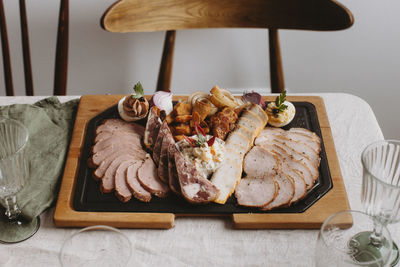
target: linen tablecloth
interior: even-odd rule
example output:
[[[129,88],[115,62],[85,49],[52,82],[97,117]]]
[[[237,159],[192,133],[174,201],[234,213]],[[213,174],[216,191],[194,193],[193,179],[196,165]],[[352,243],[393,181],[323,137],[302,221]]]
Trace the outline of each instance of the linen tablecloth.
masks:
[[[133,252],[129,266],[287,266],[313,266],[316,241],[318,230],[233,230],[230,218],[216,217],[207,218],[193,217],[175,219],[175,228],[167,230],[127,229],[121,230],[131,239]],[[371,142],[383,139],[383,135],[371,107],[362,99],[353,95],[338,93],[320,94],[325,102],[339,161],[351,208],[357,210],[361,210],[360,196],[362,177],[361,152]],[[33,237],[22,243],[11,245],[0,245],[0,266],[59,266],[58,255],[63,241],[79,229],[55,228],[53,221],[54,207],[41,215],[42,223],[40,229]],[[0,106],[12,103],[33,103],[41,98],[35,97],[0,97]],[[388,226],[395,241],[400,242],[400,225],[392,225]],[[60,101],[66,101],[75,97],[60,97]],[[80,255],[78,250],[75,255]]]

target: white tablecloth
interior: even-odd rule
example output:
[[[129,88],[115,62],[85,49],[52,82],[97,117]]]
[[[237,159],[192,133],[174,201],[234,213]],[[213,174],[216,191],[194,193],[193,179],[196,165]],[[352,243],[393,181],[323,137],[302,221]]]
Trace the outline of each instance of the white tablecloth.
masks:
[[[197,218],[176,218],[175,227],[168,230],[145,230],[125,229],[121,231],[128,236],[132,243],[133,253],[129,266],[270,266],[312,266],[318,230],[233,230],[230,218],[215,217],[209,218]],[[344,180],[350,203],[352,209],[361,210],[360,197],[362,170],[360,159],[361,152],[366,145],[374,141],[384,138],[371,107],[363,100],[353,95],[352,94],[320,94],[324,99]],[[63,241],[78,229],[55,228],[53,221],[53,208],[41,215],[42,224],[38,232],[31,238],[21,243],[12,245],[0,245],[0,266],[59,266],[58,255]],[[32,103],[43,97],[0,97],[0,106],[15,103]],[[400,243],[400,225],[389,226],[393,239]],[[61,102],[75,97],[60,97]]]

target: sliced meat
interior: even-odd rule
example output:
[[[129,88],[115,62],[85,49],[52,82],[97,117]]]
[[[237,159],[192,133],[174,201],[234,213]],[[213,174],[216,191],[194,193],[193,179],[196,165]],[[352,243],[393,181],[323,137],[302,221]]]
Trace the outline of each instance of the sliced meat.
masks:
[[[206,178],[198,171],[193,164],[185,160],[182,154],[178,150],[174,155],[176,168],[177,170],[182,195],[186,198],[185,199],[192,203],[199,204],[207,203],[214,200],[219,192],[219,190]]]
[[[156,166],[151,158],[148,158],[144,161],[143,165],[139,168],[137,173],[138,179],[141,184],[146,190],[155,195],[161,198],[166,196],[169,191],[169,187],[165,184],[158,178]]]
[[[158,169],[158,175],[161,180],[168,185],[169,181],[168,162],[168,149],[170,145],[174,145],[175,141],[171,132],[167,126],[165,137],[163,138],[161,147],[160,154]]]
[[[219,191],[218,197],[213,201],[220,204],[225,204],[227,200],[234,191],[241,178],[242,172],[242,159],[239,155],[239,157],[232,153],[233,154],[226,154],[223,161],[219,167],[213,174],[211,178],[212,183]],[[237,160],[240,159],[240,161]]]
[[[124,149],[120,149],[115,151],[103,160],[93,173],[94,178],[97,179],[101,179],[104,175],[108,167],[115,158],[122,155],[129,155],[133,158],[139,161],[143,161],[146,157],[146,153],[143,151],[138,152],[138,151],[133,150],[125,148]]]
[[[144,135],[144,130],[146,129],[142,126],[138,124],[130,122],[126,122],[120,119],[105,119],[102,124],[96,128],[96,134],[98,134],[104,131],[112,132],[117,131],[122,131],[120,130],[134,132],[142,136]]]
[[[158,114],[159,110],[156,106],[152,106],[154,107],[151,107],[149,112],[145,130],[144,135],[144,144],[147,148],[151,150],[153,147],[156,141],[160,127],[162,123],[162,122]]]
[[[269,210],[280,207],[290,204],[291,201],[293,197],[295,188],[294,187],[294,183],[293,179],[282,172],[280,172],[275,175],[274,180],[278,183],[279,189],[275,198],[273,201],[266,205],[261,208],[263,210]]]
[[[119,165],[125,161],[134,159],[129,155],[120,155],[112,161],[101,180],[101,191],[104,193],[108,193],[113,191],[115,187],[115,178],[116,170],[118,169]]]
[[[136,133],[125,131],[117,131],[111,132],[107,131],[103,131],[96,135],[94,142],[97,143],[97,142],[111,138],[117,138],[121,136],[126,136],[137,137],[140,141],[142,137],[142,136]]]
[[[288,131],[290,132],[294,132],[301,133],[310,137],[314,139],[318,142],[321,143],[321,140],[319,136],[313,132],[307,129],[303,128],[292,128]]]
[[[279,158],[269,151],[266,150],[259,146],[255,146],[248,152],[244,159],[243,165],[243,169],[247,176],[259,178],[275,176],[277,172],[281,170],[281,164]]]
[[[134,164],[137,162],[134,160],[129,160],[122,162],[118,167],[115,173],[115,193],[118,199],[122,202],[127,202],[131,199],[132,195],[132,193],[129,187],[128,186],[126,177],[127,175],[127,170],[129,166]]]
[[[264,123],[264,119],[262,118],[258,115],[249,109],[245,109],[240,116],[246,118],[250,120],[254,120],[257,121],[260,126],[261,129]]]
[[[141,158],[145,157],[147,153],[144,150],[140,149],[140,150],[134,147],[124,146],[126,147],[114,146],[108,146],[107,148],[103,150],[96,153],[89,158],[89,160],[91,163],[91,165],[95,167],[100,165],[105,159],[115,152],[121,151],[123,150],[127,150],[131,151],[137,155]]]
[[[259,123],[256,122],[258,121],[251,120],[247,118],[243,117],[240,117],[237,123],[237,125],[243,126],[251,130],[254,134],[254,139],[260,133],[262,129],[261,128]]]
[[[121,147],[125,147],[128,145],[132,147],[134,147],[138,149],[142,149],[141,144],[140,138],[129,136],[117,136],[117,137],[105,139],[98,142],[92,147],[92,152],[93,154],[105,149],[106,148],[111,145]]]
[[[158,133],[156,141],[153,148],[153,160],[158,167],[160,158],[162,143],[164,136],[168,133],[169,129],[169,127],[166,121],[165,120],[162,124]]]
[[[294,193],[289,205],[296,202],[306,196],[307,190],[307,186],[305,180],[304,182],[304,177],[299,171],[295,170],[289,166],[289,164],[282,158],[280,158],[282,163],[282,172],[289,176],[293,181],[294,189]],[[279,157],[281,155],[279,154],[275,154]]]
[[[312,187],[314,183],[314,179],[311,173],[311,172],[306,165],[302,162],[294,159],[291,155],[287,153],[279,147],[275,145],[267,145],[265,142],[262,147],[267,150],[275,154],[279,154],[281,158],[283,158],[286,162],[291,168],[300,172],[303,176],[308,190]],[[259,146],[254,146],[257,147]]]
[[[137,199],[144,202],[149,202],[151,199],[151,193],[146,190],[140,183],[137,176],[138,170],[143,164],[143,162],[135,162],[135,163],[129,166],[127,170],[126,176],[126,180],[127,184],[131,190],[133,196]]]
[[[178,150],[175,144],[171,144],[169,147],[168,152],[168,183],[171,190],[175,193],[179,195],[181,195],[181,191],[180,186],[179,179],[176,168],[174,155]]]
[[[262,121],[262,125],[261,129],[263,129],[266,125],[268,121],[268,116],[266,112],[262,109],[260,105],[256,104],[252,104],[248,109],[250,111],[253,113],[254,113],[260,117]]]
[[[290,147],[291,149],[296,151],[306,157],[313,162],[318,166],[320,161],[319,152],[317,152],[305,143],[299,141],[295,141],[290,139],[281,137],[281,138],[275,140]]]
[[[252,141],[251,143],[250,140],[249,140],[244,136],[238,132],[234,131],[230,133],[225,142],[225,147],[229,147],[240,152],[241,153],[245,154],[250,149]]]
[[[279,187],[272,176],[270,177],[260,178],[252,177],[248,177],[241,179],[235,190],[235,196],[239,205],[249,207],[262,207],[267,205],[274,200],[277,194]]]

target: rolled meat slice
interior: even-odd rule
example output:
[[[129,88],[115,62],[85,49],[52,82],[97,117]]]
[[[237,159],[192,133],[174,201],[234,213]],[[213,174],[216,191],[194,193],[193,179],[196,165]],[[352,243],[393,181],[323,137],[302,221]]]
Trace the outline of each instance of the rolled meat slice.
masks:
[[[143,165],[139,168],[137,173],[138,179],[141,184],[146,190],[155,195],[158,197],[162,198],[166,196],[167,195],[169,191],[169,187],[158,178],[156,165],[154,164],[153,160],[149,157],[144,161]]]
[[[147,149],[153,149],[153,147],[156,141],[160,127],[162,123],[162,122],[158,114],[159,113],[159,109],[155,106],[154,106],[150,108],[144,134],[144,145],[145,145]]]
[[[141,184],[138,179],[137,172],[138,174],[138,169],[142,166],[143,162],[136,162],[128,167],[126,175],[126,180],[127,184],[131,190],[132,193],[135,198],[141,201],[145,202],[149,202],[151,199],[151,193],[146,190]]]
[[[181,195],[181,191],[180,186],[179,179],[176,168],[174,155],[178,150],[175,144],[171,144],[169,147],[168,152],[168,183],[171,190],[178,195]]]
[[[158,169],[158,175],[161,180],[168,185],[169,181],[168,158],[168,150],[170,146],[171,145],[175,145],[175,141],[171,132],[167,126],[164,137],[162,141]]]
[[[197,170],[193,164],[187,161],[179,151],[174,152],[175,163],[176,167],[180,184],[181,192],[185,199],[192,203],[198,204],[202,204],[207,203],[214,200],[218,196],[219,191],[214,185]]]

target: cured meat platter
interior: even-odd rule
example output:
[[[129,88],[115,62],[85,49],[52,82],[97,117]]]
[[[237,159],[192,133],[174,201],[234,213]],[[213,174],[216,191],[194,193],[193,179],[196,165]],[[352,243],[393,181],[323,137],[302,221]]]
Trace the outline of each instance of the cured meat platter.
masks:
[[[170,195],[166,198],[154,198],[148,203],[133,199],[126,203],[119,202],[112,194],[103,194],[98,190],[99,185],[92,177],[92,172],[86,164],[93,143],[95,129],[104,119],[115,118],[119,117],[116,105],[122,96],[112,95],[82,96],[76,118],[75,125],[54,218],[55,224],[61,227],[85,226],[97,224],[105,224],[117,227],[136,228],[173,228],[175,218],[181,216],[229,216],[233,219],[234,227],[246,229],[255,228],[318,228],[328,215],[340,210],[349,209],[347,197],[340,171],[323,100],[314,96],[290,96],[286,97],[296,106],[297,113],[295,119],[285,128],[296,127],[302,127],[311,130],[322,138],[321,152],[320,177],[304,199],[290,206],[267,211],[238,206],[232,195],[224,205],[213,203],[202,205],[194,205],[182,200],[179,196]],[[265,96],[264,100],[273,102],[274,96]],[[185,98],[184,96],[175,96],[174,100]]]

